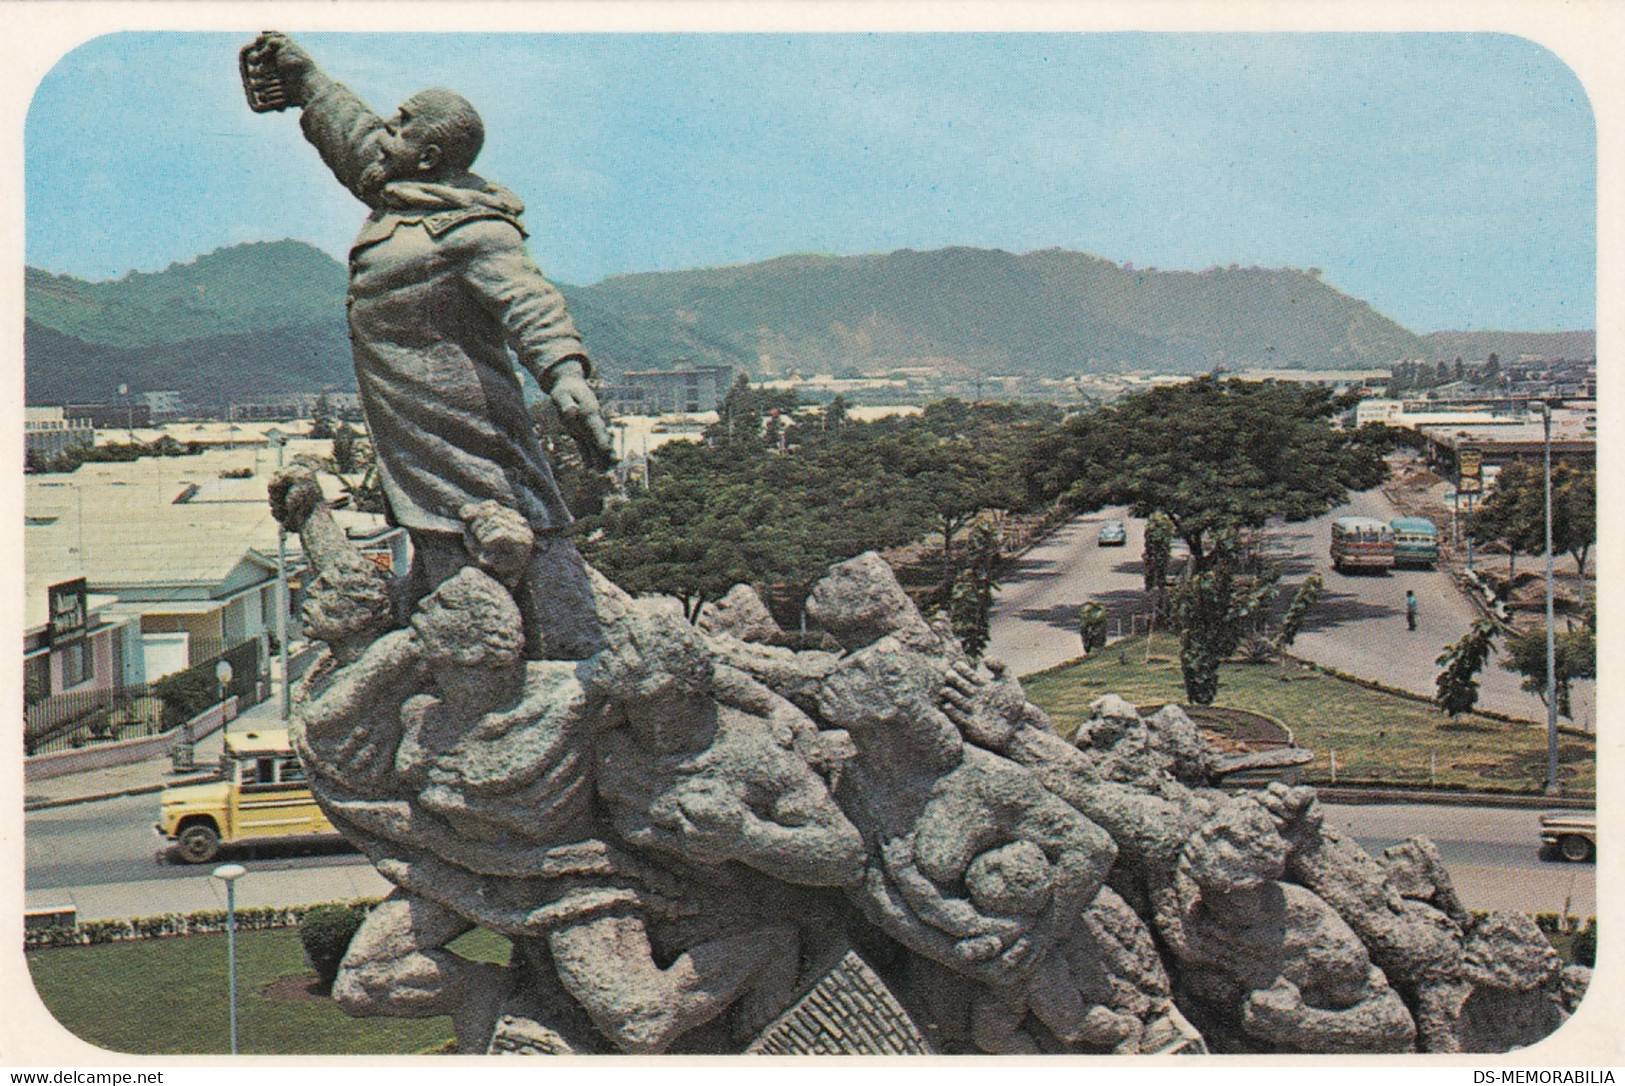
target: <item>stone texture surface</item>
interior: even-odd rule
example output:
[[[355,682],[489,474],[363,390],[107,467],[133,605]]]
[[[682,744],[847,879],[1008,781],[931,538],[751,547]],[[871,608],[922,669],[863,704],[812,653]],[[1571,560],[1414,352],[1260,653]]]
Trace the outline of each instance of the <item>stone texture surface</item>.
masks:
[[[402,629],[380,621],[370,580],[343,598],[354,556],[328,532],[331,519],[293,478],[279,498],[309,542],[329,614],[333,649],[298,689],[293,735],[323,809],[399,889],[362,926],[341,969],[334,995],[350,1014],[451,1014],[463,1052],[1019,1053],[1496,1051],[1538,1040],[1566,1018],[1590,978],[1561,964],[1527,916],[1473,917],[1461,908],[1436,849],[1418,837],[1374,859],[1323,822],[1313,790],[1279,785],[1234,795],[1213,787],[1231,767],[1175,705],[1145,717],[1121,697],[1101,697],[1069,743],[997,662],[970,659],[942,622],[926,622],[878,554],[839,564],[811,592],[806,613],[841,649],[792,651],[753,590],[737,588],[690,626],[675,600],[633,597],[590,571],[605,648],[589,660],[524,660],[516,606],[528,541],[500,508],[466,508],[468,540],[481,559],[422,601]],[[463,961],[445,945],[475,924],[511,936],[520,950],[508,968]]]

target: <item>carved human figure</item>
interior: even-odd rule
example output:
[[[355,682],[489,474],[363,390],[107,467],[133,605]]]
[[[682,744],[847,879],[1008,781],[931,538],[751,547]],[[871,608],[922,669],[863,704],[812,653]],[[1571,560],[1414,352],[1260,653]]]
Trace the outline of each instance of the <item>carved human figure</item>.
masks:
[[[1413,1048],[1416,1028],[1402,1000],[1371,961],[1363,943],[1331,907],[1306,888],[1282,880],[1289,851],[1269,810],[1244,798],[1222,811],[1187,842],[1175,871],[1151,893],[1159,931],[1180,962],[1189,990],[1253,1042],[1276,1050],[1312,1052],[1399,1052]]]
[[[657,1052],[737,1003],[736,1031],[747,1036],[785,1006],[793,993],[802,950],[793,886],[838,886],[855,881],[863,868],[863,841],[829,796],[826,784],[796,747],[796,733],[782,717],[796,709],[737,673],[720,679],[702,639],[681,617],[660,607],[628,602],[619,618],[606,626],[610,642],[598,678],[608,702],[599,748],[598,794],[620,839],[682,877],[684,900],[700,905],[697,915],[629,911],[557,930],[548,936],[552,957],[564,986],[623,1052]],[[662,970],[655,958],[676,960]]]
[[[464,545],[460,509],[487,500],[519,513],[536,534],[527,570],[514,587],[524,621],[527,658],[586,659],[603,645],[581,559],[565,533],[572,522],[522,397],[509,349],[552,398],[591,466],[612,462],[611,445],[587,379],[591,366],[562,298],[525,253],[521,200],[469,171],[484,140],[483,122],[470,103],[452,92],[433,88],[410,97],[390,119],[373,114],[357,96],[322,72],[306,52],[284,35],[268,31],[248,48],[259,66],[274,70],[301,115],[301,129],[340,182],[372,210],[351,252],[347,307],[359,392],[377,457],[378,472],[392,518],[411,533],[414,557],[401,614],[472,558]]]

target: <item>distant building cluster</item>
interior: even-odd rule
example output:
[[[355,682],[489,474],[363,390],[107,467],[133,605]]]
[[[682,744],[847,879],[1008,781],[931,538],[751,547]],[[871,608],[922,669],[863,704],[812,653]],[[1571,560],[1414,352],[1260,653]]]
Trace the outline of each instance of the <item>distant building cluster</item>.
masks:
[[[75,472],[33,474],[26,477],[24,519],[24,637],[26,734],[32,742],[124,699],[166,675],[228,661],[238,689],[263,696],[277,624],[278,527],[269,510],[266,488],[279,460],[267,426],[190,455],[82,464]],[[403,567],[409,557],[404,532],[386,525],[383,516],[339,509],[336,518],[382,566]],[[291,594],[290,636],[297,636],[304,562],[295,536],[287,540]],[[292,437],[284,450],[285,459],[303,453],[328,456],[331,442]],[[321,477],[331,501],[345,498],[338,479]]]
[[[654,415],[674,413],[697,413],[715,410],[725,396],[732,382],[734,371],[732,367],[716,365],[678,365],[665,369],[624,372],[617,382],[604,388],[602,397],[612,414],[631,415]]]

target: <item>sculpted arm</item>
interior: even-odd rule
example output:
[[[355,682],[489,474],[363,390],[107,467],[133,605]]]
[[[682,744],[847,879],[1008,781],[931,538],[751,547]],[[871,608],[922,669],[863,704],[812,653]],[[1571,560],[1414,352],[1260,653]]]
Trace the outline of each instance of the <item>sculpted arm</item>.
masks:
[[[422,647],[414,631],[397,629],[374,642],[356,662],[340,670],[329,687],[316,699],[303,705],[301,711],[306,735],[313,741],[348,730],[359,714],[376,713],[383,704],[399,705],[422,685],[425,674],[422,663]]]
[[[613,444],[604,424],[597,399],[587,383],[592,368],[561,293],[544,276],[524,248],[522,236],[514,225],[496,219],[469,223],[457,232],[460,244],[466,246],[463,280],[487,311],[501,321],[519,359],[555,403],[564,422],[590,467],[606,468],[613,463]]]
[[[363,171],[377,156],[376,138],[383,131],[385,122],[368,108],[355,94],[322,72],[308,53],[282,33],[269,32],[256,39],[255,47],[273,51],[278,73],[302,109],[300,122],[303,133],[341,184],[361,198],[357,186]]]

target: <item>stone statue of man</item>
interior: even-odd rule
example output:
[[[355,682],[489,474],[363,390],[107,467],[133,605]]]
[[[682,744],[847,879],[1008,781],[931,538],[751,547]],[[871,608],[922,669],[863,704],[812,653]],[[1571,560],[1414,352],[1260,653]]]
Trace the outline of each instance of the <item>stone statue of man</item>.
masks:
[[[392,519],[409,531],[415,552],[402,613],[471,561],[458,512],[471,503],[493,501],[522,515],[535,533],[535,550],[514,591],[523,618],[526,658],[586,659],[603,645],[584,564],[565,532],[572,522],[525,404],[509,350],[549,394],[590,466],[605,468],[614,458],[596,399],[587,382],[591,367],[562,297],[526,253],[519,198],[470,172],[485,135],[479,115],[465,99],[445,89],[429,89],[412,96],[387,120],[376,115],[352,92],[323,73],[305,51],[284,35],[267,31],[246,50],[258,67],[274,69],[287,105],[300,106],[302,131],[341,183],[372,209],[350,253],[347,310],[359,391],[376,452],[378,473]]]

